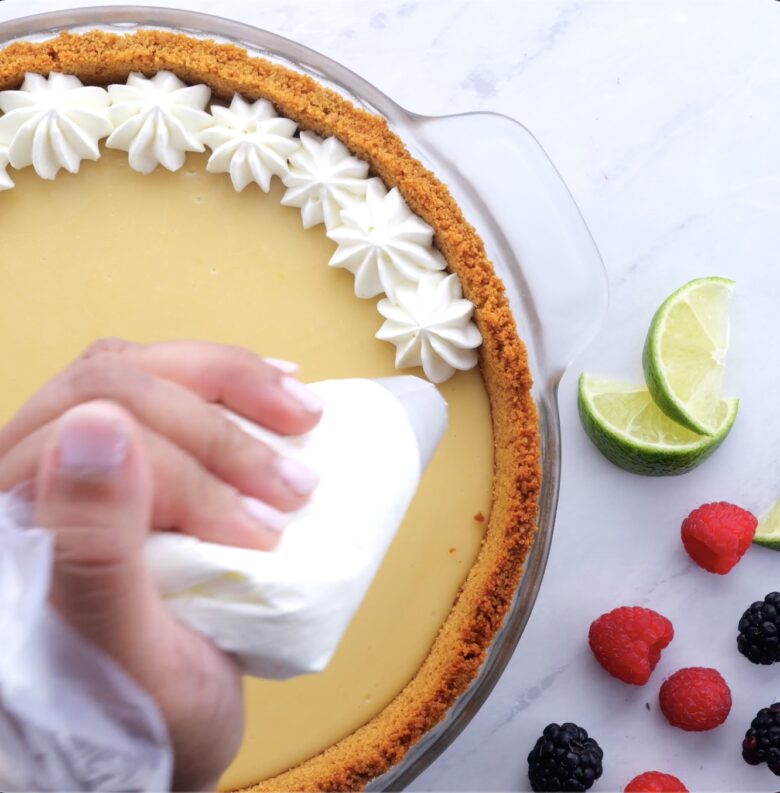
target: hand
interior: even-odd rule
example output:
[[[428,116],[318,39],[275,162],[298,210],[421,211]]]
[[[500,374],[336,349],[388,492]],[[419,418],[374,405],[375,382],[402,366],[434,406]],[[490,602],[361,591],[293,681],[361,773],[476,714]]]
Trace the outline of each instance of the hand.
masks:
[[[174,788],[186,790],[211,789],[234,755],[242,733],[242,702],[239,672],[230,658],[172,617],[162,603],[143,563],[143,542],[150,528],[175,528],[208,540],[264,549],[276,543],[285,512],[302,504],[317,481],[313,474],[281,458],[228,422],[216,405],[221,404],[279,433],[302,433],[312,428],[321,416],[316,398],[286,372],[243,350],[198,342],[172,342],[148,345],[101,341],[38,392],[0,432],[0,491],[32,480],[36,522],[54,532],[55,552],[51,599],[58,612],[87,638],[112,656],[158,703],[169,730],[175,758]]]
[[[154,483],[152,525],[156,529],[176,529],[210,541],[262,549],[272,548],[285,524],[285,512],[300,507],[316,485],[318,477],[297,462],[280,457],[228,420],[216,404],[220,404],[280,434],[298,434],[308,431],[320,420],[320,404],[316,396],[286,372],[244,349],[202,342],[182,341],[143,345],[116,340],[100,341],[35,394],[0,432],[0,490],[8,490],[33,479],[40,456],[57,418],[69,408],[94,399],[108,399],[125,408],[137,421],[149,454]]]
[[[242,701],[239,672],[231,659],[202,637],[177,621],[163,604],[143,560],[143,548],[153,510],[153,475],[143,430],[130,414],[113,403],[97,401],[74,407],[53,423],[43,448],[36,479],[35,522],[52,530],[54,541],[51,601],[57,611],[87,639],[114,658],[155,700],[166,723],[174,755],[173,790],[214,790],[217,780],[235,754],[242,734]]]

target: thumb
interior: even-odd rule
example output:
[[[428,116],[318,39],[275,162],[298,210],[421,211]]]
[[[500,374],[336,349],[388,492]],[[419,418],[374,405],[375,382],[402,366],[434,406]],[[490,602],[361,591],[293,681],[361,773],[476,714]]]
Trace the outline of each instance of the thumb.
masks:
[[[152,507],[152,480],[150,468],[139,427],[129,414],[111,402],[97,401],[78,406],[65,413],[56,423],[40,461],[35,485],[36,523],[54,533],[54,564],[51,595],[52,603],[62,616],[83,634],[121,661],[128,662],[127,654],[135,643],[132,638],[155,610],[154,590],[143,562],[143,544],[148,532]]]
[[[54,565],[50,600],[57,612],[86,638],[109,654],[155,699],[168,726],[175,758],[174,789],[206,789],[204,781],[216,781],[237,749],[242,727],[240,679],[232,661],[205,640],[180,624],[165,608],[144,562],[143,550],[151,519],[153,496],[152,476],[141,429],[130,415],[111,402],[96,401],[71,409],[56,422],[40,462],[35,483],[36,524],[51,530],[54,536]]]

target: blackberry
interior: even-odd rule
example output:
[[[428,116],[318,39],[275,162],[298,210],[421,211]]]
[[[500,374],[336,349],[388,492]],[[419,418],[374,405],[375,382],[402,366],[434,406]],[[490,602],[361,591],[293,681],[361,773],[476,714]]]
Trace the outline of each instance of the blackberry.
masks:
[[[556,724],[552,723],[546,727],[528,757],[530,782],[533,791],[542,791],[546,793],[587,791],[602,774],[602,765],[603,751],[595,740],[589,737],[586,730],[573,723]]]
[[[751,727],[746,733],[742,746],[742,754],[745,761],[752,766],[767,762],[769,770],[780,777],[780,703],[775,703],[768,707],[761,709],[751,723]]]
[[[772,592],[765,597],[763,601],[754,602],[744,613],[739,622],[738,629],[737,645],[739,652],[748,658],[752,663],[767,665],[780,661],[780,592]]]

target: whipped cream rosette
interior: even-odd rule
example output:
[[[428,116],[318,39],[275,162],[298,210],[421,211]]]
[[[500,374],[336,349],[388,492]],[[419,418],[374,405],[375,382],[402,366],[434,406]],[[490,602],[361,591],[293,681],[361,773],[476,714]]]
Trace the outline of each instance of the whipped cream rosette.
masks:
[[[365,200],[341,211],[341,225],[326,233],[338,246],[328,265],[349,270],[355,277],[355,295],[362,298],[371,298],[384,292],[391,300],[395,300],[395,290],[401,284],[418,281],[424,274],[445,269],[446,263],[440,255],[436,255],[432,249],[433,229],[420,218],[412,213],[396,187],[388,192],[380,179],[371,179],[367,187]]]
[[[204,110],[212,92],[205,84],[188,86],[172,73],[164,71],[148,78],[136,72],[129,76],[126,84],[115,84],[107,87],[111,103],[109,116],[115,128],[105,144],[110,148],[128,151],[130,167],[144,174],[150,173],[158,164],[174,172],[184,165],[186,151],[203,152],[204,146],[200,139],[200,133],[214,122],[212,116]]]
[[[298,150],[299,142],[293,137],[298,125],[289,119],[278,116],[271,103],[262,98],[251,104],[236,94],[227,108],[215,105],[210,108],[215,123],[201,134],[201,140],[214,151],[207,162],[207,171],[217,173],[229,173],[234,189],[240,192],[253,181],[265,192],[269,192],[272,175],[283,177],[288,173],[288,158]]]
[[[25,78],[20,89],[0,92],[0,108],[3,112],[0,122],[0,141],[7,145],[7,159],[14,168],[23,168],[31,165],[41,178],[53,180],[61,168],[76,174],[83,159],[96,160],[100,157],[98,142],[111,133],[112,127],[107,115],[109,97],[105,89],[94,86],[84,86],[76,76],[52,73],[47,78],[30,72]],[[14,185],[12,181],[4,187]]]
[[[300,135],[300,148],[290,156],[288,172],[281,178],[287,189],[281,201],[282,205],[300,207],[304,229],[323,223],[328,231],[341,224],[341,211],[365,200],[368,181],[368,164],[353,156],[342,142],[333,136],[323,140],[311,132],[303,131]]]
[[[479,331],[472,321],[474,306],[470,301],[463,299],[460,282],[454,274],[446,276],[435,274],[423,276],[417,284],[403,283],[395,291],[396,303],[386,298],[378,303],[378,311],[386,318],[376,337],[391,342],[396,346],[396,367],[401,368],[421,366],[427,377],[434,383],[444,382],[457,370],[467,370],[476,365],[478,357],[477,349],[482,341]]]

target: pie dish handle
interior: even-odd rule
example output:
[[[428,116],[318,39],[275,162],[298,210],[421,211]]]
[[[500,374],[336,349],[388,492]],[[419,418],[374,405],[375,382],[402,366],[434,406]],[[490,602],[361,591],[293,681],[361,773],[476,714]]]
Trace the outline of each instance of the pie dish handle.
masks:
[[[411,116],[412,137],[442,175],[467,216],[478,226],[488,253],[505,285],[522,336],[529,344],[536,379],[554,390],[567,367],[595,336],[608,305],[608,280],[598,249],[568,188],[537,140],[523,125],[504,115],[480,112],[442,117]]]

